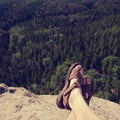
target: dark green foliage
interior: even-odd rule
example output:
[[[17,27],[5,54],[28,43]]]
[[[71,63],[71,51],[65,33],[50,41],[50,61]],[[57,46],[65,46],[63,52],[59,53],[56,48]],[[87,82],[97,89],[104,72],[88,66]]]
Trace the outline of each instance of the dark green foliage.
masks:
[[[94,91],[96,96],[102,97],[113,101],[118,102],[120,97],[120,37],[119,39],[120,31],[120,4],[119,0],[89,0],[91,1],[83,0],[0,0],[0,83],[4,82],[5,83],[11,86],[22,86],[38,94],[57,94],[64,84],[67,71],[70,65],[75,62],[78,61],[85,67],[86,73],[93,77],[94,81]],[[115,91],[114,93],[110,90]]]

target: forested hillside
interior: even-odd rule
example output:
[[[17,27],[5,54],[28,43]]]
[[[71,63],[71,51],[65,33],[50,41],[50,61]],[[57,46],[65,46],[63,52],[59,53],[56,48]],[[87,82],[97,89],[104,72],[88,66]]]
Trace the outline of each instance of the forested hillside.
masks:
[[[83,65],[85,70],[85,74],[91,75],[94,80],[94,91],[95,95],[103,98],[118,102],[120,101],[120,0],[0,0],[0,83],[5,83],[10,86],[22,86],[38,94],[57,94],[64,84],[66,73],[70,65],[75,62],[78,61]]]

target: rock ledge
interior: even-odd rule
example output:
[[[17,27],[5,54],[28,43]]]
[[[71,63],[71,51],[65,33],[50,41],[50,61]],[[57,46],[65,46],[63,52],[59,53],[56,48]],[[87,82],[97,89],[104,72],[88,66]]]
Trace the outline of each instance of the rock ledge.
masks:
[[[4,84],[0,84],[0,120],[66,120],[68,115],[70,111],[64,110],[62,110],[58,108],[57,107],[55,103],[56,103],[56,97],[58,96],[52,95],[36,95],[21,87],[20,88],[14,87],[8,87],[8,86]],[[94,97],[93,97],[90,104],[90,109],[102,120],[120,120],[120,105],[114,103],[109,101]]]

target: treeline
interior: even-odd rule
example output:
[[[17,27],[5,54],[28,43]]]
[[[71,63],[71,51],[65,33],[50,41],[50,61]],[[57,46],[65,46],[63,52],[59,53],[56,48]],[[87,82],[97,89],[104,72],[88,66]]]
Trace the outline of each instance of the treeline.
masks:
[[[85,73],[91,76],[94,80],[94,95],[116,102],[120,102],[120,37],[119,39],[120,31],[120,2],[117,0],[105,0],[107,1],[99,0],[93,0],[89,1],[83,0],[60,0],[62,1],[54,0],[41,0],[37,1],[31,0],[24,0],[18,1],[14,0],[8,1],[1,1],[0,2],[0,66],[0,83],[5,83],[10,86],[22,86],[38,94],[57,94],[63,86],[65,81],[65,77],[68,69],[71,64],[78,61],[82,64],[85,69]]]

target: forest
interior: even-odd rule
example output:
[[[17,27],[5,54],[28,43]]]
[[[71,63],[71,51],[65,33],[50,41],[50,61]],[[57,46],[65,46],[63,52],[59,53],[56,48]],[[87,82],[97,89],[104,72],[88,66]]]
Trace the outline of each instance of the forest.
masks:
[[[120,1],[118,0],[0,0],[0,83],[4,83],[10,86],[23,87],[37,94],[51,94],[56,95],[61,90],[64,85],[67,71],[72,63],[76,62],[80,62],[84,69],[84,74],[89,75],[93,78],[94,90],[94,96],[110,100],[114,102],[120,103]]]

